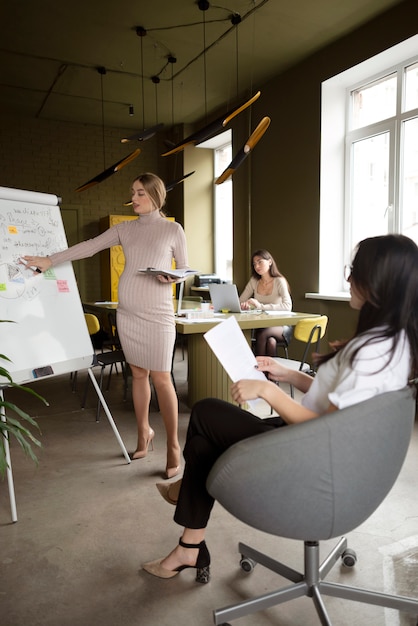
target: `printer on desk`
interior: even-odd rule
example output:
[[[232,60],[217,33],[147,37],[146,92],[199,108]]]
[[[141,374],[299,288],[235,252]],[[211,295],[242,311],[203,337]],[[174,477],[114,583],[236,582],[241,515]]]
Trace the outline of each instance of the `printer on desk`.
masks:
[[[194,287],[207,288],[211,284],[219,284],[223,282],[220,277],[215,274],[199,274],[195,275],[194,282]]]

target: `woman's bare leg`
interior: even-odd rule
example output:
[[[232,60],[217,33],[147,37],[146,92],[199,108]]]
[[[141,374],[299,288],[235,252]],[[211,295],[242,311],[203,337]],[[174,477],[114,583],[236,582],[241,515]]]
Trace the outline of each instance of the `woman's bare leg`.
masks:
[[[132,395],[138,431],[137,445],[136,450],[132,456],[133,459],[140,458],[146,455],[147,449],[147,444],[150,436],[149,413],[149,408],[151,393],[149,379],[149,370],[144,369],[134,365],[130,365],[132,373]]]
[[[258,330],[256,334],[256,341],[255,352],[257,356],[262,356],[266,355],[274,357],[276,356],[276,338],[279,342],[283,340],[283,326],[276,326],[278,327],[273,327],[261,329]],[[270,338],[275,338],[275,339],[268,339]]]
[[[178,399],[172,381],[170,372],[165,372],[151,371],[151,376],[157,396],[160,409],[164,422],[167,440],[167,462],[166,469],[168,477],[172,477],[178,473],[180,468],[180,448],[178,438]]]

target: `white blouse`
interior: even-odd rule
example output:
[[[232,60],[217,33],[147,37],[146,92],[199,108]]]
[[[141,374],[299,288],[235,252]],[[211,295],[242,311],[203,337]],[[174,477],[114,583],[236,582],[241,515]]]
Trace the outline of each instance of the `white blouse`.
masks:
[[[330,403],[341,409],[385,392],[400,389],[406,386],[410,375],[411,359],[409,342],[403,330],[393,339],[378,339],[373,340],[362,347],[355,357],[352,367],[350,363],[350,358],[355,349],[369,338],[376,337],[376,332],[364,333],[351,341],[334,357],[320,366],[309,390],[302,399],[302,405],[320,414],[326,411]],[[389,355],[393,340],[395,341],[395,350],[393,356]]]

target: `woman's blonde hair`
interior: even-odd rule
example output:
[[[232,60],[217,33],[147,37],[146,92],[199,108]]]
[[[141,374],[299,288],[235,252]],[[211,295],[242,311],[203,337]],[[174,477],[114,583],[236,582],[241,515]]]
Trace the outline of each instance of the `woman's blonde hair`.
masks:
[[[164,182],[156,175],[152,173],[147,172],[141,174],[135,178],[133,182],[141,182],[143,186],[146,193],[156,208],[161,211],[165,204],[166,198],[166,188]]]

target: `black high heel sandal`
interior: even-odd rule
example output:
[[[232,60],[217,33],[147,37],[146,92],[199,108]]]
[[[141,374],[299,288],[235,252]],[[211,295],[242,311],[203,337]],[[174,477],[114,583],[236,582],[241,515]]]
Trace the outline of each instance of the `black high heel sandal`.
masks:
[[[184,569],[193,568],[197,569],[195,581],[204,584],[208,583],[210,579],[210,554],[204,540],[198,544],[193,544],[185,543],[180,537],[179,545],[185,548],[195,549],[199,548],[199,551],[195,565],[182,565],[174,570],[168,570],[161,566],[161,562],[166,558],[164,557],[154,561],[143,564],[143,569],[149,573],[157,577],[167,579],[175,576]]]

